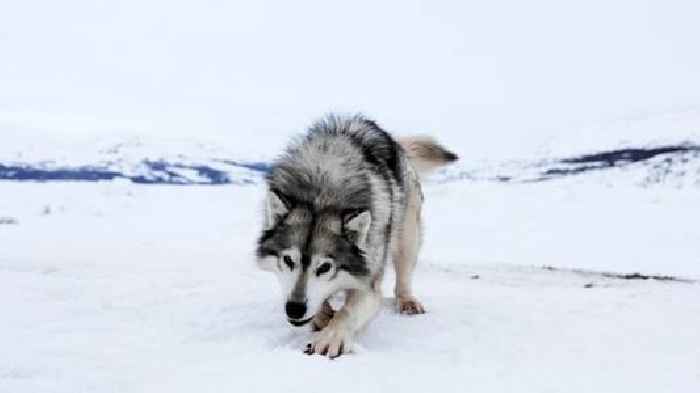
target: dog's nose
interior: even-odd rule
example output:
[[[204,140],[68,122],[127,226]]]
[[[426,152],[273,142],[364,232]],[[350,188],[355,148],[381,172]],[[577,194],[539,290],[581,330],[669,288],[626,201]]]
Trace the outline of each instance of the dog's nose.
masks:
[[[305,315],[306,311],[306,303],[288,301],[286,304],[285,309],[287,316],[291,319],[301,319]]]

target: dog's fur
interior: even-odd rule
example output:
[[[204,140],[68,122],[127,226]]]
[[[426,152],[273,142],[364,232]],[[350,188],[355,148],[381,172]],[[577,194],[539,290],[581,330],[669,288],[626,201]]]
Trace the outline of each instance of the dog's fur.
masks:
[[[283,289],[285,308],[289,322],[298,327],[310,321],[318,332],[306,349],[309,354],[317,353],[335,358],[349,348],[351,339],[378,311],[382,297],[380,291],[381,281],[387,260],[392,259],[396,272],[395,292],[399,312],[409,314],[425,313],[424,307],[412,294],[411,279],[421,241],[421,207],[423,200],[419,175],[456,160],[457,156],[427,137],[415,137],[396,140],[374,122],[360,115],[350,116],[329,115],[311,126],[307,135],[295,141],[273,165],[267,176],[268,191],[266,196],[263,231],[259,239],[257,251],[258,265],[263,269],[275,272]],[[334,312],[327,300],[340,291],[346,291],[345,305],[339,310]]]

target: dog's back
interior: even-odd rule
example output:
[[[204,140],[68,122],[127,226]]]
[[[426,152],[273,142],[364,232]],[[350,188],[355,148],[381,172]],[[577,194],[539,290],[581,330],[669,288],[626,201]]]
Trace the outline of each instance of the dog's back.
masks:
[[[372,182],[380,181],[384,189],[377,192],[392,191],[392,184],[400,184],[404,174],[402,155],[402,150],[389,134],[379,128],[375,123],[360,116],[346,117],[331,115],[313,124],[306,136],[295,141],[277,161],[267,177],[270,188],[294,200],[288,202],[305,204],[318,211],[326,209],[352,210],[372,209]]]
[[[420,185],[417,173],[455,160],[456,156],[428,138],[416,137],[396,140],[373,121],[359,115],[349,116],[329,115],[310,126],[307,134],[295,141],[275,163],[267,176],[269,188],[284,198],[288,205],[304,206],[314,215],[335,215],[342,217],[360,211],[369,211],[372,218],[367,254],[370,272],[380,271],[387,259],[395,232],[399,231],[408,202],[413,194],[420,195]]]

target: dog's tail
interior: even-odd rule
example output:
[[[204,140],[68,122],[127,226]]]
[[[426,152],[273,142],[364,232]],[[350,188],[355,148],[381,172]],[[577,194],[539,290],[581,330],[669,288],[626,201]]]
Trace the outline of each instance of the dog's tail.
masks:
[[[458,160],[458,156],[441,145],[431,137],[425,136],[412,136],[406,137],[398,138],[398,142],[404,149],[412,165],[421,176],[427,175],[436,169]]]

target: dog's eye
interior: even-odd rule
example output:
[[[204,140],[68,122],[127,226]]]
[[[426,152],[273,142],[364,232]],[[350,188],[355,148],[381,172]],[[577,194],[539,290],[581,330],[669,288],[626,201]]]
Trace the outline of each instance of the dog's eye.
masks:
[[[317,270],[317,276],[319,276],[328,272],[331,268],[331,264],[327,262],[322,264],[321,264]]]
[[[284,255],[283,258],[284,263],[285,263],[290,270],[293,270],[294,268],[294,263],[290,255]]]

